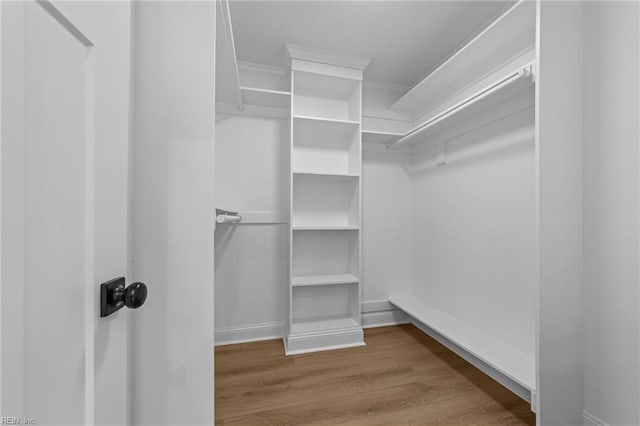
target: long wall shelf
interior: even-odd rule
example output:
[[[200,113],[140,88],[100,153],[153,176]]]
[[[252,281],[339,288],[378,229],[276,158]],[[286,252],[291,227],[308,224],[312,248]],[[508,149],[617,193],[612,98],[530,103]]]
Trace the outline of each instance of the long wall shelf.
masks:
[[[419,141],[423,141],[433,135],[466,121],[525,92],[532,88],[534,64],[530,63],[525,66],[503,72],[494,80],[465,97],[449,107],[432,115],[429,119],[417,125],[399,138],[387,143],[387,147],[391,149],[404,144],[411,144]]]
[[[388,301],[426,326],[440,334],[513,380],[530,391],[535,391],[535,361],[533,357],[500,341],[485,333],[424,302],[417,300],[413,295],[392,297]]]
[[[467,86],[525,53],[535,48],[536,2],[521,0],[510,8],[478,35],[472,39],[392,105],[391,110],[412,113],[415,118],[423,112],[432,110],[462,88]]]

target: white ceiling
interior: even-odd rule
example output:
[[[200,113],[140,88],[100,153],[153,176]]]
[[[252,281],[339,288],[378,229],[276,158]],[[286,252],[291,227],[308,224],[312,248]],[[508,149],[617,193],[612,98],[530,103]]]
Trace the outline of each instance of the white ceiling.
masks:
[[[282,65],[284,44],[287,42],[372,58],[372,62],[365,71],[365,79],[411,86],[446,59],[462,43],[483,29],[488,23],[508,6],[508,1],[272,1],[231,1],[230,8],[238,60],[277,66]]]

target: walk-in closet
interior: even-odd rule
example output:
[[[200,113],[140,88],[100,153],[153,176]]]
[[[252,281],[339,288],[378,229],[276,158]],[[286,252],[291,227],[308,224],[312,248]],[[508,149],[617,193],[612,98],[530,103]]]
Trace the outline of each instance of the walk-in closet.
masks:
[[[640,0],[0,0],[0,424],[83,425],[387,426],[391,425],[640,426]]]
[[[494,1],[342,2],[224,1],[218,2],[216,57],[215,238],[215,316],[217,415],[234,412],[230,401],[261,390],[276,395],[284,385],[313,399],[310,389],[323,381],[306,370],[288,375],[284,369],[307,365],[311,372],[336,364],[359,368],[351,359],[373,351],[382,361],[358,374],[368,385],[390,369],[411,368],[409,343],[425,339],[463,362],[509,395],[500,409],[511,406],[512,397],[522,405],[514,424],[571,424],[583,397],[577,370],[583,347],[576,339],[582,318],[582,200],[581,165],[583,128],[582,97],[583,41],[592,25],[605,18],[574,3]],[[222,373],[282,368],[282,376],[254,377],[255,389],[243,388]],[[249,419],[296,425],[301,417],[261,417],[256,411]],[[410,398],[429,395],[430,373],[420,370],[426,387],[407,392]],[[253,363],[248,357],[261,343],[273,351]],[[331,424],[332,415],[308,404],[317,416]],[[377,390],[377,399],[394,398],[392,385],[387,391]],[[456,423],[444,413],[433,422]],[[384,351],[395,343],[400,348],[395,356]],[[398,327],[404,337],[398,337],[387,327]],[[420,424],[418,412],[406,424]],[[454,403],[448,412],[460,414]]]

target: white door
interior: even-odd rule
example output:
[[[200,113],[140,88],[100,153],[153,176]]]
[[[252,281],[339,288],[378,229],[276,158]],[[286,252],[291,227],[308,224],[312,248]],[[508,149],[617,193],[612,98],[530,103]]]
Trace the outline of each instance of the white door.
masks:
[[[128,78],[105,77],[105,74],[129,76],[128,61],[114,63],[108,55],[115,50],[109,36],[96,22],[107,22],[118,14],[101,6],[61,4],[44,1],[1,2],[1,145],[0,229],[1,365],[1,415],[23,423],[52,424],[124,424],[127,420],[127,384],[126,309],[106,318],[99,318],[99,283],[110,278],[126,275],[127,237],[127,136]],[[129,36],[127,27],[116,26],[112,31],[123,31]]]

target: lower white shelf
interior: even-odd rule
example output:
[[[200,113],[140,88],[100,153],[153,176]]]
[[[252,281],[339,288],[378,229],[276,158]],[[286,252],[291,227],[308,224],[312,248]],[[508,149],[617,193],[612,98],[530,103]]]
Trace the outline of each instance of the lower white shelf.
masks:
[[[349,317],[324,317],[316,319],[311,319],[294,321],[291,331],[294,334],[315,333],[321,331],[326,331],[351,328],[360,327],[356,319]]]
[[[292,227],[293,231],[341,231],[343,230],[348,231],[356,231],[360,229],[359,226],[351,225],[295,225],[295,223]]]
[[[535,391],[535,362],[534,358],[450,315],[424,302],[418,300],[413,296],[399,296],[388,299],[391,303],[417,320],[438,333],[519,384],[531,391]]]
[[[292,280],[292,285],[295,287],[304,286],[327,285],[343,284],[358,283],[358,278],[351,274],[329,274],[325,275],[314,275],[294,276]]]

